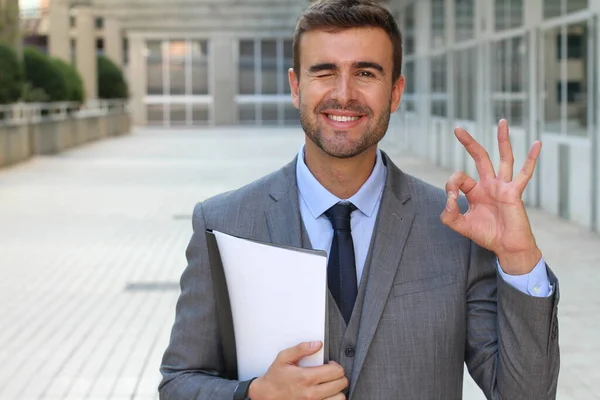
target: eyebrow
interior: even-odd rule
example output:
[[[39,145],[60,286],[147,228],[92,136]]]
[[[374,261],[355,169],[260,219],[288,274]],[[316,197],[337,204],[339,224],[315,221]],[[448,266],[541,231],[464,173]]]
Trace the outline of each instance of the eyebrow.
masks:
[[[358,61],[352,64],[354,69],[373,69],[378,71],[383,74],[385,74],[384,69],[380,64],[374,62],[364,61]],[[313,65],[309,68],[309,73],[315,73],[323,71],[335,71],[339,70],[338,66],[333,63],[321,63]]]

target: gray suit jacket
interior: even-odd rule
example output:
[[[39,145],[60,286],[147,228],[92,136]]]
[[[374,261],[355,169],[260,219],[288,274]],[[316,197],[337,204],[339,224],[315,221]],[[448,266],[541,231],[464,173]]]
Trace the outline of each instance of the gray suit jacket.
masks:
[[[444,226],[439,218],[447,197],[443,191],[401,172],[384,153],[388,174],[369,254],[361,282],[355,311],[347,328],[330,306],[329,331],[333,348],[329,356],[343,365],[350,381],[349,398],[356,400],[394,399],[460,399],[462,395],[463,367],[465,361],[470,373],[489,399],[530,400],[555,399],[559,364],[557,305],[559,296],[557,278],[548,270],[554,293],[550,298],[532,298],[506,284],[498,274],[494,255]],[[159,390],[161,399],[231,400],[237,382],[222,379],[223,364],[204,229],[213,229],[245,237],[287,245],[309,247],[299,211],[294,161],[282,169],[240,189],[217,196],[196,205],[193,218],[194,232],[186,252],[188,264],[181,278],[181,295],[178,301],[172,335],[161,366],[163,377]],[[347,351],[350,342],[354,346],[351,351]]]

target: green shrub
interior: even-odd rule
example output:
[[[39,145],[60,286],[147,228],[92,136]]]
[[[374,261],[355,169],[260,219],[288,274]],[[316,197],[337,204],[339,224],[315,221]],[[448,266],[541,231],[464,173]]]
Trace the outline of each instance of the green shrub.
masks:
[[[83,102],[85,98],[85,93],[81,76],[77,70],[73,65],[66,62],[60,59],[56,58],[52,58],[52,62],[57,65],[63,74],[67,85],[67,100],[73,102]]]
[[[0,43],[0,104],[5,104],[17,102],[21,96],[22,90],[23,90],[24,78],[23,67],[14,49],[5,44]]]
[[[33,89],[42,89],[48,96],[50,101],[68,101],[68,92],[67,81],[59,66],[52,62],[50,58],[35,48],[29,47],[24,48],[24,66],[26,81],[29,82]]]
[[[97,59],[98,83],[98,97],[101,99],[125,99],[129,97],[128,88],[122,70],[115,65],[109,58],[101,55]]]
[[[43,103],[51,101],[49,97],[43,89],[33,87],[30,82],[26,82],[23,87],[21,98],[22,102],[35,103]]]

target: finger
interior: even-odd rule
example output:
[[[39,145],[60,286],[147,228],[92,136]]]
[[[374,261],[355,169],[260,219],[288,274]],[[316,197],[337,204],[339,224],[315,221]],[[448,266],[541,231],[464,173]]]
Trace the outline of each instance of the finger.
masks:
[[[342,393],[338,393],[337,395],[330,397],[329,397],[323,400],[346,400],[346,396]]]
[[[326,399],[331,398],[335,396],[339,396],[344,389],[348,386],[348,380],[345,376],[341,378],[336,380],[323,383],[314,387],[315,395],[314,397],[320,399]]]
[[[498,177],[507,182],[512,181],[513,175],[514,157],[510,140],[507,120],[501,119],[498,125],[498,139],[500,159],[500,163],[498,171]]]
[[[463,145],[475,162],[480,178],[491,179],[495,178],[495,172],[488,153],[466,130],[457,127],[455,130],[455,134],[460,143]]]
[[[304,357],[312,355],[316,353],[320,350],[322,346],[322,342],[304,342],[297,345],[287,349],[282,350],[278,355],[276,359],[276,362],[288,364],[295,364],[299,362]]]
[[[440,216],[441,222],[443,223],[463,236],[468,237],[468,231],[465,216],[461,213],[456,199],[451,196],[449,196],[447,200],[446,206]]]
[[[320,366],[314,367],[306,367],[302,369],[302,372],[306,381],[315,384],[322,384],[327,382],[334,381],[345,377],[344,369],[340,365],[334,362],[329,362],[331,363]]]
[[[537,161],[541,152],[542,142],[536,141],[532,146],[529,152],[526,160],[518,175],[516,176],[514,181],[515,183],[522,193],[533,175]]]
[[[477,182],[463,171],[455,171],[446,183],[445,188],[447,194],[455,199],[457,199],[459,195],[459,191],[461,191],[467,195],[476,186]]]

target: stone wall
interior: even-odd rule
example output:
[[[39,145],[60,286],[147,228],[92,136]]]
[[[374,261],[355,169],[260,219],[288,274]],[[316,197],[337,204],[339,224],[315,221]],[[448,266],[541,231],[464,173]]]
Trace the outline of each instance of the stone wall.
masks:
[[[50,155],[100,139],[127,134],[131,131],[131,122],[130,113],[114,111],[106,115],[96,116],[75,117],[59,120],[47,120],[30,124],[0,125],[0,168],[26,160],[35,155]]]

